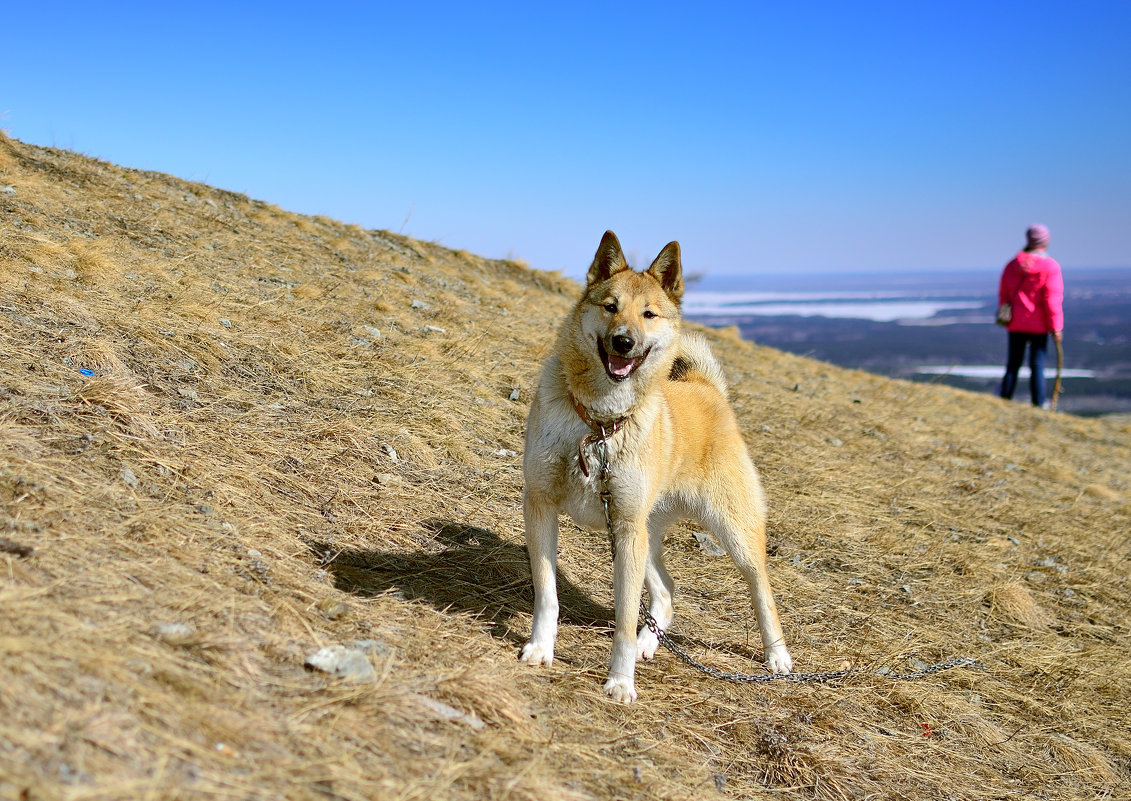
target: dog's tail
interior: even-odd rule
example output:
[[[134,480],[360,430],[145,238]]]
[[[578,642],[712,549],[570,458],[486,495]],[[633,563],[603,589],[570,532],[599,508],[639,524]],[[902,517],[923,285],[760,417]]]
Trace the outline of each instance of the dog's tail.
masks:
[[[669,379],[680,381],[700,379],[714,386],[725,395],[727,391],[727,384],[724,372],[712,353],[705,337],[698,333],[683,332],[681,336],[680,351],[673,365]]]

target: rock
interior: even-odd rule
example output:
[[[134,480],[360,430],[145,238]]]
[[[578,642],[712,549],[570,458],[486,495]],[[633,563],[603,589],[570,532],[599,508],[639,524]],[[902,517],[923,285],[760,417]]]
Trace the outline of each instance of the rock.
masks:
[[[443,702],[421,694],[417,694],[413,697],[425,710],[437,718],[464,724],[477,731],[483,729],[486,724],[479,718],[473,714],[463,712]]]
[[[520,396],[520,392],[519,388],[514,388],[511,392],[508,397],[510,401],[515,402],[519,400]]]
[[[330,620],[337,620],[343,617],[349,613],[350,607],[344,603],[331,598],[325,598],[317,604],[318,611],[325,617]]]
[[[382,337],[381,331],[375,327],[367,325],[362,325],[361,328],[376,340]]]
[[[154,625],[149,632],[156,639],[169,645],[178,646],[188,645],[196,640],[196,630],[190,625],[179,622],[168,622]]]
[[[717,542],[715,539],[705,532],[695,531],[694,537],[698,544],[701,551],[711,556],[725,556],[726,552]]]
[[[494,455],[499,456],[507,458],[513,458],[519,455],[515,451],[508,449],[500,449],[491,453]]]
[[[339,644],[324,647],[306,658],[304,665],[307,669],[319,671],[340,679],[353,682],[370,682],[375,680],[378,675],[363,650]]]
[[[417,299],[413,299],[411,302],[411,308],[418,310],[429,310],[432,308],[431,305],[424,301]]]
[[[219,318],[219,323],[224,327],[230,329],[232,326],[230,319],[221,317],[223,318]]]
[[[138,485],[138,479],[129,466],[123,463],[120,470],[120,476],[123,482],[132,489],[136,489]]]
[[[423,331],[430,333],[446,333],[445,329],[437,326],[429,325],[425,325]]]
[[[17,190],[13,186],[7,185],[0,185],[0,193],[9,195],[13,195],[17,194]]]

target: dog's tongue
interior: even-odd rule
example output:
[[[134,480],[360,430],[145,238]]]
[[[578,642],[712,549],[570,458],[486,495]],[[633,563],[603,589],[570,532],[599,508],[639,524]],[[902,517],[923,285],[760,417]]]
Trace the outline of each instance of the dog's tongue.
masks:
[[[631,373],[635,363],[635,359],[623,358],[613,354],[608,354],[608,365],[610,373],[618,377],[626,377]]]

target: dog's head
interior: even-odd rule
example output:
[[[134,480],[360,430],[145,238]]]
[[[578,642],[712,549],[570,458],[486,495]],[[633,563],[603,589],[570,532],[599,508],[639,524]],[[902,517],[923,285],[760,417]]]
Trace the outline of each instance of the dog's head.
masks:
[[[628,266],[617,238],[611,231],[606,231],[587,274],[586,290],[580,305],[582,339],[592,350],[593,357],[599,360],[608,379],[616,384],[639,376],[650,376],[658,369],[668,371],[678,338],[683,284],[679,244],[673,241],[664,247],[648,269],[640,274]]]

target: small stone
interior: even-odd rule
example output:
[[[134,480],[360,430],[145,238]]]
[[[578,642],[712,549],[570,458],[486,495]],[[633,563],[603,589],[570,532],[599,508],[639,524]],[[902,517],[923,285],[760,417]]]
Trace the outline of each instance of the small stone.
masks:
[[[423,331],[430,333],[446,333],[445,329],[437,326],[429,325],[425,325]]]
[[[838,448],[843,446],[844,442],[838,438],[834,437],[826,437],[826,442],[830,445]]]
[[[382,337],[381,331],[375,327],[367,325],[362,325],[361,328],[376,340]]]
[[[390,445],[386,443],[382,445],[382,449],[389,459],[394,463],[398,461],[398,455],[395,449]]]
[[[708,555],[718,557],[725,556],[726,552],[718,543],[714,538],[705,532],[695,531],[693,535],[698,544],[700,550]]]
[[[418,310],[430,310],[431,306],[427,302],[417,299],[413,299],[411,302],[411,308]]]
[[[320,613],[329,620],[337,620],[343,617],[349,613],[350,607],[344,603],[331,598],[326,598],[318,603],[317,607]]]
[[[9,195],[13,195],[17,194],[17,190],[13,186],[9,185],[2,185],[0,188],[0,193]]]
[[[519,388],[514,388],[511,392],[508,397],[510,401],[515,402],[519,400],[520,396],[520,392]]]
[[[486,726],[482,720],[473,714],[465,713],[441,701],[417,693],[415,698],[424,708],[438,718],[464,724],[475,730],[482,730]]]
[[[150,634],[157,639],[169,645],[180,646],[188,645],[194,641],[196,633],[194,628],[187,624],[179,622],[169,622],[155,625],[150,630]]]
[[[138,481],[137,477],[129,467],[129,466],[123,463],[120,470],[120,476],[123,482],[132,489],[136,489],[138,485]]]
[[[493,451],[493,455],[499,456],[507,458],[513,458],[517,456],[517,452],[509,449],[499,449],[501,450]]]
[[[230,319],[226,318],[219,318],[219,322],[223,327],[231,329],[232,325]]]
[[[375,670],[363,651],[338,644],[325,647],[307,657],[304,663],[306,668],[326,673],[334,677],[353,682],[367,682],[375,680],[377,675]]]

